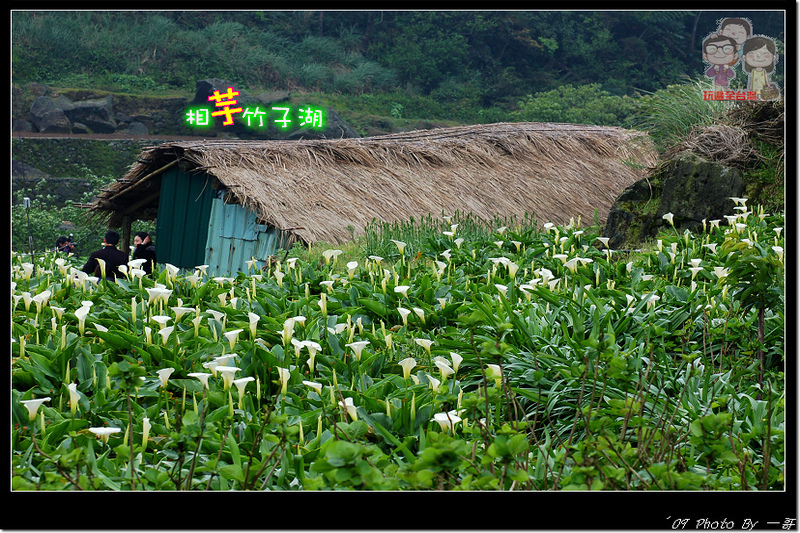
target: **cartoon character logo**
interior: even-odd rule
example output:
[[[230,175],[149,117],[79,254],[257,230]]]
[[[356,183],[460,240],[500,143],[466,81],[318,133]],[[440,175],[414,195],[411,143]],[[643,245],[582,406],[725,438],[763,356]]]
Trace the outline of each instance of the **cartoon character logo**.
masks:
[[[760,36],[754,36],[744,42],[742,49],[743,54],[742,58],[743,68],[748,76],[747,90],[756,91],[760,100],[771,100],[779,97],[780,93],[778,86],[770,81],[770,75],[774,71],[778,58],[774,41],[770,37]]]
[[[737,57],[741,60],[743,54],[742,50],[742,46],[747,39],[752,36],[752,24],[748,19],[740,18],[726,18],[721,21],[719,25],[719,29],[717,33],[724,36],[730,37],[736,41]]]
[[[708,36],[702,43],[703,51],[703,59],[706,63],[712,65],[705,72],[705,76],[712,78],[715,90],[726,90],[730,81],[735,77],[736,73],[733,67],[739,60],[736,48],[736,41],[730,37],[714,33]]]

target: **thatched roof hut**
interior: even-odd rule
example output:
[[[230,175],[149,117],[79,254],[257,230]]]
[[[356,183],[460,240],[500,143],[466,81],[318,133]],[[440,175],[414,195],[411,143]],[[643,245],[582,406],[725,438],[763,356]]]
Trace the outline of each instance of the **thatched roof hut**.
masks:
[[[307,242],[343,242],[351,238],[350,225],[357,236],[372,219],[390,222],[456,212],[469,213],[488,221],[495,216],[534,214],[539,222],[563,223],[578,215],[590,222],[596,210],[602,224],[617,194],[642,176],[628,161],[645,167],[654,165],[656,155],[641,133],[614,127],[533,123],[503,123],[427,130],[356,139],[279,141],[194,141],[172,142],[146,148],[127,174],[106,189],[88,206],[95,215],[107,215],[109,227],[117,227],[132,219],[161,219],[166,205],[161,197],[162,178],[167,170],[204,177],[210,189],[226,190],[225,203],[238,203],[256,216],[257,223],[272,226],[284,235]]]

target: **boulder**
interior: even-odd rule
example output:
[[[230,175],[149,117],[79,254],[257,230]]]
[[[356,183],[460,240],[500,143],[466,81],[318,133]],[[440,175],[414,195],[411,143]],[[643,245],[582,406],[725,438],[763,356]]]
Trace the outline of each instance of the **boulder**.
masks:
[[[53,99],[45,96],[41,96],[36,98],[31,106],[29,113],[30,120],[39,132],[48,133],[69,133],[71,129],[71,124],[69,119],[64,112],[65,99]]]
[[[70,121],[83,123],[95,133],[113,133],[116,128],[112,106],[112,99],[110,95],[104,98],[95,100],[84,100],[76,102],[71,102],[64,107],[64,113]]]
[[[71,132],[77,134],[89,134],[93,132],[85,124],[78,122],[74,122],[72,125]]]
[[[150,134],[146,125],[137,121],[133,121],[135,122],[131,122],[127,129],[123,130],[126,133],[130,135],[140,136],[144,136]]]
[[[649,238],[654,238],[662,228],[670,225],[662,216],[672,212],[674,226],[681,232],[687,229],[695,231],[702,226],[702,220],[720,219],[733,211],[734,203],[730,198],[742,196],[744,189],[743,177],[739,170],[710,161],[694,153],[688,151],[677,154],[646,178],[641,179],[624,190],[611,206],[603,235],[609,238],[609,247],[613,249],[634,248]]]
[[[14,119],[12,126],[12,131],[23,132],[32,132],[34,128],[32,124],[28,121],[23,119]]]
[[[729,198],[742,196],[744,189],[743,177],[740,170],[714,163],[691,152],[686,151],[678,154],[670,161],[664,171],[663,190],[660,206],[656,214],[657,219],[668,213],[672,213],[674,226],[681,230],[688,229],[692,232],[702,225],[702,220],[722,219],[724,215],[732,214],[735,203]]]

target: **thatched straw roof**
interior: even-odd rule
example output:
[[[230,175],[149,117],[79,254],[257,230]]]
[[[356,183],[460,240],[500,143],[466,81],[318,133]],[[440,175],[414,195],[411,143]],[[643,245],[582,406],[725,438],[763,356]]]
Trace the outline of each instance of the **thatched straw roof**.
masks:
[[[496,216],[534,214],[539,222],[565,223],[573,216],[590,222],[596,209],[603,224],[611,205],[620,192],[643,175],[625,162],[654,167],[656,154],[640,133],[613,127],[531,123],[502,123],[498,124],[436,129],[364,138],[329,140],[271,141],[197,141],[173,142],[146,148],[125,177],[109,186],[88,206],[95,215],[108,215],[110,227],[119,226],[124,211],[133,218],[154,218],[161,168],[176,160],[185,170],[206,172],[216,178],[243,205],[257,212],[264,221],[307,242],[344,242],[352,236],[346,227],[354,226],[357,236],[372,219],[390,222],[433,214],[471,213],[487,221]],[[151,193],[144,193],[145,182]]]

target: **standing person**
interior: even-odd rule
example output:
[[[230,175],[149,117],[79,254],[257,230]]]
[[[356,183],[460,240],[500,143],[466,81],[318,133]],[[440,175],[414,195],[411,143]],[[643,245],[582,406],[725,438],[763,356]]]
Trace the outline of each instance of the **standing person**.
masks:
[[[110,229],[105,235],[103,241],[103,248],[92,253],[81,271],[102,278],[104,274],[106,279],[115,283],[117,275],[122,275],[117,267],[128,264],[128,255],[117,248],[120,238],[119,233]],[[98,259],[105,261],[105,273],[101,268]]]
[[[156,256],[155,247],[147,232],[136,232],[133,242],[135,247],[133,254],[133,259],[144,259],[147,261],[141,266],[147,275],[151,275],[157,261]]]

